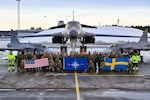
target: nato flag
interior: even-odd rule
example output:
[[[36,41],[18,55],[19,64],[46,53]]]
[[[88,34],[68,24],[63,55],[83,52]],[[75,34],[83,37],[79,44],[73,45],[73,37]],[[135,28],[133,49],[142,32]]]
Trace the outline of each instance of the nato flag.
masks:
[[[63,69],[66,70],[85,70],[89,67],[88,66],[87,58],[76,58],[68,57],[64,57],[63,61],[64,59],[63,64],[64,62]]]

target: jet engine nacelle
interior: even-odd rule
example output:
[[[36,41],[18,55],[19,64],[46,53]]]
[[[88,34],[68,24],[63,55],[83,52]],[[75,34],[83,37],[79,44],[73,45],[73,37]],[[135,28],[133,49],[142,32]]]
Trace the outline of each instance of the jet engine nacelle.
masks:
[[[52,40],[53,43],[58,43],[62,44],[63,42],[63,38],[61,37],[53,37]]]
[[[85,40],[84,42],[85,44],[90,43],[95,43],[95,38],[91,37],[85,37],[84,41]]]

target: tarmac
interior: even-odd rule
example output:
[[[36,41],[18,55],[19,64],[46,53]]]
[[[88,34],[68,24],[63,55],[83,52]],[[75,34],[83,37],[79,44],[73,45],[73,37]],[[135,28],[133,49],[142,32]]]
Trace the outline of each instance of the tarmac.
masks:
[[[19,99],[28,100],[81,100],[109,100],[107,99],[116,100],[149,100],[150,98],[150,64],[148,63],[140,63],[139,66],[139,72],[134,72],[130,74],[126,72],[102,72],[98,74],[92,73],[94,74],[84,73],[76,73],[78,72],[70,73],[62,73],[40,72],[16,72],[18,71],[8,73],[7,70],[7,63],[0,64],[0,100],[21,100]],[[8,61],[3,61],[6,62]]]
[[[85,72],[54,73],[50,72],[16,72],[18,71],[8,73],[7,68],[7,60],[1,60],[0,63],[0,100],[54,100],[150,100],[150,60],[146,58],[146,62],[142,63],[139,63],[139,70],[140,71],[131,73],[123,72],[101,72],[98,74],[94,73],[90,74]]]

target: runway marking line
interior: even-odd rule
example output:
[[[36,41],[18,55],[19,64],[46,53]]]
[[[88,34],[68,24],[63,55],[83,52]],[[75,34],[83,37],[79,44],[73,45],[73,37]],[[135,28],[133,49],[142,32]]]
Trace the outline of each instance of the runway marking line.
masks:
[[[75,81],[76,89],[76,94],[77,100],[80,100],[80,93],[78,80],[78,75],[76,70],[74,73],[75,77]]]
[[[146,76],[144,75],[94,75],[84,74],[80,74],[77,76],[108,76],[113,77],[122,76],[126,77],[125,76],[129,77],[130,76],[135,77],[142,76]]]

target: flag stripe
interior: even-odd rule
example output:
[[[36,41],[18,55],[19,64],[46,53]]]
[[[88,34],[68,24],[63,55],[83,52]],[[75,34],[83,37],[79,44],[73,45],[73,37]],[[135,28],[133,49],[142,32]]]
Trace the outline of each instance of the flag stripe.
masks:
[[[25,68],[35,68],[40,67],[49,66],[48,58],[42,58],[44,59],[40,59],[34,60],[34,63],[28,63],[28,61],[25,61]],[[27,62],[27,63],[26,64],[26,62]]]
[[[129,60],[129,58],[106,58],[105,60],[105,64],[104,69],[109,70],[107,69],[111,70],[115,70],[124,69],[128,68]]]

